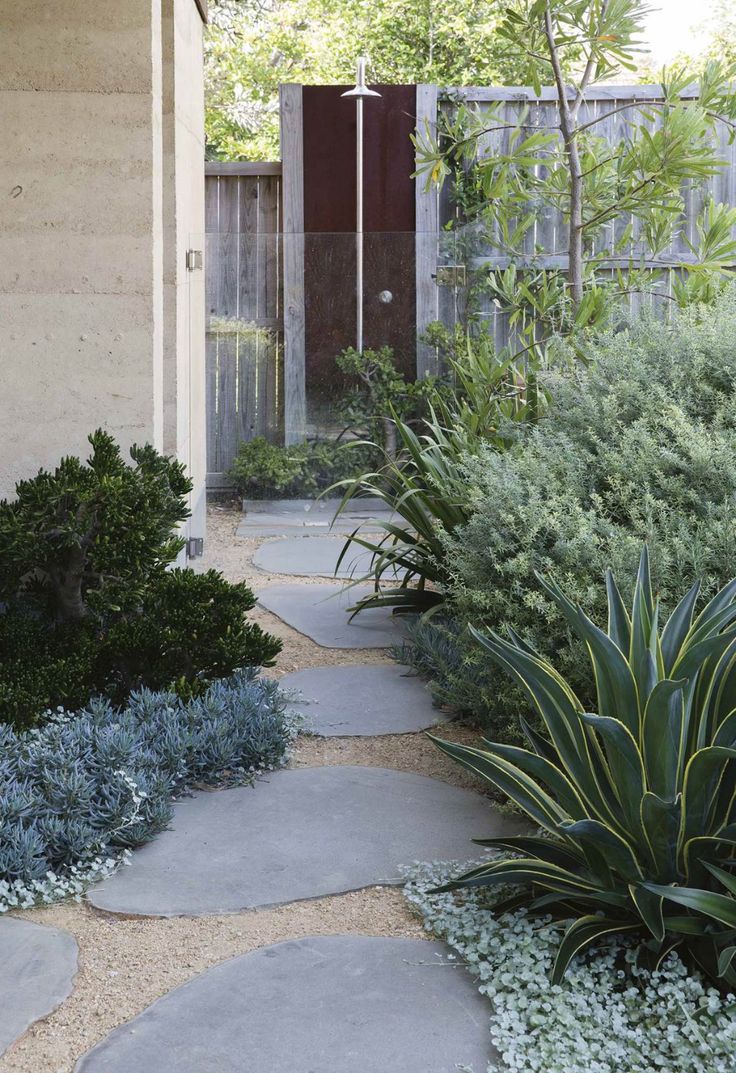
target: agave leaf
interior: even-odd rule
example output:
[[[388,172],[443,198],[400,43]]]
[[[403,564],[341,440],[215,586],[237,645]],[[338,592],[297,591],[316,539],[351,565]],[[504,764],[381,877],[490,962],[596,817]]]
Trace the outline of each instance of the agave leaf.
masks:
[[[630,885],[629,892],[638,912],[651,934],[659,942],[663,942],[665,935],[665,929],[663,913],[664,900],[661,896],[653,893],[642,886]]]
[[[661,644],[665,674],[669,676],[692,625],[694,610],[700,590],[700,583],[698,580],[679,602],[669,618],[662,631]]]
[[[559,764],[559,757],[552,744],[546,739],[522,716],[520,716],[520,723],[522,731],[530,745],[537,754],[550,761],[550,763]]]
[[[643,884],[652,893],[658,894],[667,899],[724,924],[731,928],[736,927],[736,899],[724,895],[701,889],[676,886],[664,886],[648,883]]]
[[[502,757],[536,780],[546,786],[558,803],[571,819],[582,819],[587,815],[584,804],[574,785],[561,769],[536,753],[519,747],[502,744],[494,744],[484,739],[485,751],[494,756]]]
[[[643,797],[641,803],[641,822],[654,863],[655,874],[665,881],[673,880],[677,874],[677,859],[678,843],[681,821],[681,796],[673,801],[664,800],[654,793],[648,792]]]
[[[510,762],[479,749],[450,742],[429,735],[430,739],[444,752],[459,762],[467,769],[490,782],[514,801],[530,816],[549,832],[557,833],[558,824],[566,815],[563,808],[543,789],[536,784],[527,774]]]
[[[603,823],[591,818],[573,823],[565,822],[559,826],[565,835],[579,842],[591,844],[598,852],[602,853],[612,870],[625,879],[627,883],[639,883],[643,878],[643,873],[630,844]]]
[[[642,744],[648,784],[657,795],[664,798],[673,798],[679,789],[685,760],[685,715],[683,687],[686,683],[682,680],[663,679],[652,689],[646,704],[642,727]]]
[[[706,883],[708,879],[706,872],[708,860],[714,859],[723,847],[736,847],[736,837],[732,834],[727,834],[724,830],[713,836],[696,836],[685,843],[682,853],[684,868],[685,881],[688,886],[698,886]]]
[[[730,946],[719,952],[718,963],[718,976],[721,978],[728,976],[732,973],[736,964],[736,946]]]
[[[635,679],[640,703],[643,707],[658,678],[657,641],[657,617],[652,594],[648,550],[645,544],[642,552],[634,592],[631,633],[628,654],[628,662]]]
[[[569,601],[555,583],[537,574],[540,583],[560,609],[574,631],[588,646],[593,666],[598,698],[598,710],[601,715],[616,718],[625,723],[634,736],[638,738],[640,717],[637,687],[631,668],[624,655],[612,640],[588,618],[582,610]]]
[[[590,714],[586,714],[581,717],[585,723],[593,728],[604,740],[606,760],[610,771],[612,786],[620,803],[625,829],[629,836],[635,839],[640,838],[642,832],[640,810],[641,799],[646,791],[646,780],[643,762],[637,743],[628,729],[621,721],[612,718]]]
[[[732,895],[736,895],[736,877],[722,869],[706,861],[702,861],[704,866]]]
[[[487,848],[499,848],[504,849],[527,856],[534,856],[572,871],[580,867],[584,863],[580,854],[570,848],[546,838],[530,836],[509,836],[484,839],[473,839],[474,843]]]
[[[510,859],[494,860],[453,879],[430,893],[444,892],[473,887],[512,884],[532,885],[578,897],[605,897],[608,892],[601,890],[593,881],[587,881],[576,874],[549,862],[545,862],[535,858],[516,858]]]
[[[713,716],[717,726],[730,714],[736,710],[736,652],[730,654],[730,658],[726,658],[726,653],[719,665],[715,683],[716,688],[713,706]],[[727,742],[714,742],[714,744],[730,744]]]
[[[606,571],[606,585],[608,600],[608,634],[622,652],[628,652],[631,641],[631,620],[624,604],[613,574],[610,568]]]
[[[708,603],[702,610],[693,624],[693,630],[698,631],[707,621],[715,616],[724,608],[731,604],[736,598],[736,579],[733,579],[723,586],[719,591]]]
[[[582,916],[570,925],[559,947],[552,973],[552,985],[559,984],[573,958],[584,949],[608,935],[612,934],[637,930],[639,925],[595,915]]]
[[[594,809],[601,810],[606,807],[599,784],[596,780],[588,742],[580,717],[582,705],[559,675],[545,662],[516,648],[494,633],[482,634],[471,626],[470,631],[492,656],[494,660],[522,685],[541,716],[564,767]]]
[[[727,765],[732,760],[736,758],[736,750],[728,748],[711,746],[693,753],[687,764],[684,777],[682,816],[680,843],[681,847],[693,838],[711,833],[713,823],[719,821],[713,814],[716,796]]]

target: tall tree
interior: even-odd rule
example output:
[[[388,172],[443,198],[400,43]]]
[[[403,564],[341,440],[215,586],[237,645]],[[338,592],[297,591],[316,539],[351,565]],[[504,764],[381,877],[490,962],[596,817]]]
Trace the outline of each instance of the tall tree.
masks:
[[[497,0],[465,0],[448,4],[447,0],[220,0],[214,12],[206,47],[207,112],[205,116],[209,156],[224,159],[272,159],[278,157],[278,85],[285,81],[324,84],[352,83],[356,56],[366,53],[370,60],[369,76],[374,82],[399,83],[431,82],[447,86],[518,82],[522,70],[517,53],[496,33],[502,17]]]

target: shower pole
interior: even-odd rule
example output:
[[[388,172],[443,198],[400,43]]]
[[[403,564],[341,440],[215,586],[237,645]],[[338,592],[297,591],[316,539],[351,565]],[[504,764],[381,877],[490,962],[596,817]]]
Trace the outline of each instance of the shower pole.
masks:
[[[364,296],[363,291],[364,265],[364,99],[371,97],[380,97],[379,93],[368,88],[365,81],[366,75],[367,57],[360,57],[357,62],[356,86],[341,95],[346,98],[353,98],[356,102],[356,348],[359,353],[363,351]]]

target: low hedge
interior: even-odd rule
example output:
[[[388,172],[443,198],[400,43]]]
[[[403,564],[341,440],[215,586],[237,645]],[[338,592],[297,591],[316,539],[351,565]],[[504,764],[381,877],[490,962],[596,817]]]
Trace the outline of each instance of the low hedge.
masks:
[[[185,701],[173,694],[143,690],[132,695],[125,707],[118,709],[99,699],[77,714],[57,712],[44,727],[21,733],[0,725],[0,911],[41,903],[80,893],[86,885],[112,872],[125,852],[150,840],[167,826],[172,816],[172,798],[194,784],[244,783],[258,772],[283,766],[298,725],[276,683],[258,678],[253,670],[242,670],[228,680],[213,683],[200,697]]]

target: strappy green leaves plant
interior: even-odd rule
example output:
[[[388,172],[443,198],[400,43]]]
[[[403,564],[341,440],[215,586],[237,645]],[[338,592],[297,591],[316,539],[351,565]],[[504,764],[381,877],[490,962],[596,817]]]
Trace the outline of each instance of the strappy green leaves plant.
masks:
[[[736,581],[730,582],[696,615],[699,584],[688,591],[660,630],[658,604],[652,593],[647,547],[643,548],[631,611],[627,611],[612,573],[607,574],[608,628],[600,629],[550,579],[538,579],[588,649],[597,693],[597,711],[588,713],[563,678],[513,631],[506,640],[496,633],[474,633],[491,657],[523,686],[545,729],[523,725],[529,748],[489,743],[474,748],[434,739],[441,749],[513,800],[542,831],[539,835],[478,840],[479,844],[512,853],[482,864],[443,889],[510,884],[522,888],[511,902],[572,921],[561,943],[552,976],[559,983],[574,955],[614,932],[642,936],[642,954],[655,966],[673,948],[723,986],[736,986]]]

